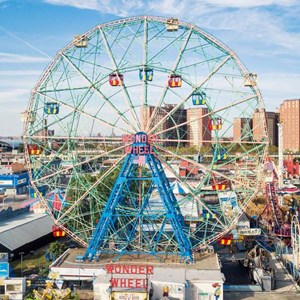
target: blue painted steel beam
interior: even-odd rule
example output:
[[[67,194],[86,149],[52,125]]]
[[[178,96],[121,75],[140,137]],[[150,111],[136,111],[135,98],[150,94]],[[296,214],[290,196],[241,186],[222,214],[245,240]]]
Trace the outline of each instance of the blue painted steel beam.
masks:
[[[144,163],[148,165],[152,181],[148,191],[142,200],[142,205],[139,209],[134,203],[138,201],[131,192],[130,188],[132,184],[140,180],[144,180],[149,182],[149,174],[145,177],[136,176],[137,165],[134,160],[137,154],[133,153],[129,153],[126,157],[99,221],[95,229],[91,240],[85,254],[84,259],[92,259],[97,258],[100,254],[110,252],[107,248],[107,243],[111,235],[116,233],[116,241],[121,248],[114,251],[120,253],[127,254],[137,253],[137,250],[129,249],[138,232],[140,232],[142,241],[147,241],[149,250],[146,252],[154,255],[163,252],[159,248],[159,244],[162,240],[165,224],[170,223],[173,229],[172,234],[175,238],[180,256],[189,263],[193,260],[191,243],[188,237],[188,228],[181,213],[180,208],[174,195],[160,161],[151,153],[143,155],[145,160]],[[165,213],[149,209],[148,205],[150,196],[156,187],[162,202]],[[151,225],[154,229],[154,226],[160,226],[159,230],[155,230],[156,234],[155,239],[149,238],[151,234]],[[128,225],[124,228],[118,227],[118,218],[122,218]],[[135,212],[131,213],[127,210],[126,203],[127,200],[130,202]],[[150,146],[146,143],[134,143],[133,146]],[[147,231],[143,232],[143,225],[147,226]],[[130,199],[126,199],[129,194]],[[121,227],[125,224],[119,224]],[[133,218],[131,222],[130,218]]]

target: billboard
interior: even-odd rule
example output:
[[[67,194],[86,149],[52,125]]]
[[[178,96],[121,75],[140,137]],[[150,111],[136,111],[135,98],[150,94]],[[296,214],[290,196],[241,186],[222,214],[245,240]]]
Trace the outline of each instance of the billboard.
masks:
[[[0,262],[8,262],[8,253],[6,252],[0,252]]]
[[[238,230],[238,234],[246,236],[252,236],[261,235],[261,229],[259,228],[239,228]]]
[[[144,300],[148,299],[147,297],[147,293],[142,293],[144,292],[139,293],[135,292],[112,292],[111,295],[111,299],[120,300]]]
[[[5,278],[9,277],[9,264],[6,262],[0,262],[0,278]]]

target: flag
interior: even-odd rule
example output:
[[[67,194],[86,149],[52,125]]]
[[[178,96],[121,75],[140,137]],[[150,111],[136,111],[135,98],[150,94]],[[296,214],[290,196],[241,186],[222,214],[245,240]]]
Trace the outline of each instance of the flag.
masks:
[[[134,155],[133,163],[136,164],[142,165],[145,164],[145,156],[143,155],[136,155],[135,157]]]
[[[265,163],[264,166],[264,170],[267,171],[274,171],[274,167],[273,162],[269,161]]]

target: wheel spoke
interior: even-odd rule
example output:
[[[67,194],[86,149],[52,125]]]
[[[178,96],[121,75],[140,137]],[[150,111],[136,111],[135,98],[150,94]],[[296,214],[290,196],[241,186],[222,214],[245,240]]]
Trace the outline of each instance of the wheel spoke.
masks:
[[[210,173],[211,172],[220,177],[228,180],[249,190],[255,191],[256,189],[248,184],[248,182],[242,182],[237,179],[235,179],[215,170],[213,170],[210,168],[202,164],[190,159],[186,157],[182,157],[181,155],[174,153],[164,148],[157,145],[155,145],[155,148],[160,150],[172,156],[191,163],[191,164],[204,170]]]
[[[156,127],[151,129],[150,134],[154,132],[158,135],[168,132],[168,131],[176,129],[186,125],[190,125],[191,123],[196,122],[206,117],[212,116],[219,112],[223,111],[231,107],[233,107],[248,101],[254,98],[255,98],[255,96],[251,96],[241,100],[236,101],[233,103],[229,105],[213,110],[205,114],[201,114],[198,118],[194,118],[189,121],[183,122],[172,127],[167,128],[164,130],[156,132],[154,131],[157,126]],[[164,122],[165,121],[173,115],[176,111],[175,111],[171,110],[173,111],[168,112],[164,118]],[[162,119],[160,123],[164,123]]]
[[[127,90],[125,85],[122,83],[121,87],[127,101],[127,103],[133,118],[136,122],[138,127],[136,127],[132,125],[132,127],[135,131],[135,132],[139,131],[138,128],[141,128],[141,123],[140,125],[139,119],[137,115],[133,104],[129,94]],[[116,72],[117,72],[118,68],[118,67],[115,60],[110,48],[108,44],[108,42],[104,32],[103,32],[102,28],[99,28],[101,34],[103,38],[104,43],[106,48],[106,50],[111,60],[111,62]]]
[[[192,92],[189,93],[187,97],[185,97],[170,111],[168,115],[172,115],[173,114],[181,107],[185,104],[195,91],[196,91],[204,85],[221,67],[225,65],[225,64],[232,56],[230,55],[228,56],[227,56],[225,60],[224,60],[213,70],[210,73],[199,85],[194,88],[193,88]],[[150,125],[152,121],[150,117],[149,126],[149,131],[148,131],[150,134],[154,132],[156,128],[162,124],[167,118],[167,116],[165,116],[150,129]],[[160,104],[160,106],[163,101],[163,99],[162,97]]]
[[[186,182],[182,181],[178,174],[175,172],[174,171],[167,162],[159,157],[158,158],[162,163],[177,179],[183,186],[189,190],[189,194],[193,196],[200,204],[201,205],[207,209],[207,211],[213,215],[215,213],[211,211],[211,210],[191,188]],[[221,227],[225,229],[227,227],[217,218],[216,218],[218,223],[222,226]]]
[[[158,102],[155,106],[154,111],[148,122],[147,128],[147,132],[149,132],[152,123],[156,116],[158,112],[158,110],[161,106],[169,89],[168,82],[165,85],[164,89],[160,98]],[[176,72],[178,66],[182,58],[184,52],[186,48],[192,33],[192,27],[189,31],[187,36],[178,54],[177,58],[173,67],[169,74],[169,76],[175,72]],[[155,126],[154,126],[155,128],[157,127]]]
[[[92,189],[98,185],[102,180],[118,167],[120,163],[125,157],[127,155],[124,155],[116,161],[108,170],[97,179],[95,183],[90,186],[82,196],[75,200],[75,201],[72,206],[63,213],[57,220],[58,223],[61,220],[73,210],[78,204],[81,201],[90,193]]]
[[[81,113],[81,114],[93,119],[94,120],[110,127],[114,129],[116,128],[120,130],[125,133],[128,133],[128,131],[126,131],[122,128],[115,125],[109,122],[102,119],[97,118],[97,117],[90,114],[76,107],[74,107],[57,99],[53,98],[38,91],[35,91],[35,93],[49,100],[57,103],[69,109],[74,112],[77,112]]]
[[[79,70],[67,56],[62,53],[61,55],[82,78],[89,84],[90,88],[91,89],[95,91],[95,93],[99,95],[103,101],[104,101],[109,104],[111,108],[115,111],[124,122],[132,128],[133,128],[133,131],[137,131],[136,130],[132,125],[131,123],[117,108],[99,89],[95,87],[95,84],[94,84]]]

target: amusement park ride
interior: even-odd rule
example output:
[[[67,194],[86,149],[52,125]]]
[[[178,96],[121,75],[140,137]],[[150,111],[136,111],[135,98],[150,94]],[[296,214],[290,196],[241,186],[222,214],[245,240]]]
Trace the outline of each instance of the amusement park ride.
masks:
[[[264,164],[264,168],[266,172],[265,183],[265,191],[266,199],[267,203],[265,208],[258,218],[268,222],[269,227],[271,227],[271,232],[272,232],[279,237],[284,238],[290,238],[291,232],[290,223],[284,221],[283,216],[283,212],[279,204],[278,195],[277,190],[278,192],[278,175],[275,167],[273,161],[269,161]]]
[[[170,255],[189,263],[195,261],[195,253],[216,241],[235,227],[238,219],[256,193],[262,173],[268,142],[263,102],[253,74],[249,73],[232,50],[215,38],[193,24],[171,19],[144,16],[125,19],[99,25],[83,35],[79,35],[57,54],[34,87],[25,117],[24,136],[26,158],[33,188],[56,225],[87,249],[83,259],[93,260],[106,255],[114,255],[116,259],[126,254],[151,256],[161,260]],[[259,111],[258,125],[262,130],[262,140],[257,141],[252,128],[243,128],[242,134],[233,135],[235,119],[248,120]],[[178,181],[187,192],[182,195],[174,194],[170,181]],[[204,158],[201,162],[182,154],[185,147],[193,147],[193,155]],[[181,174],[179,166],[182,161],[187,162],[190,168],[198,171]],[[274,188],[270,183],[267,192],[274,205]],[[283,223],[278,214],[276,218],[278,227]],[[54,199],[60,199],[60,205],[54,204]]]

